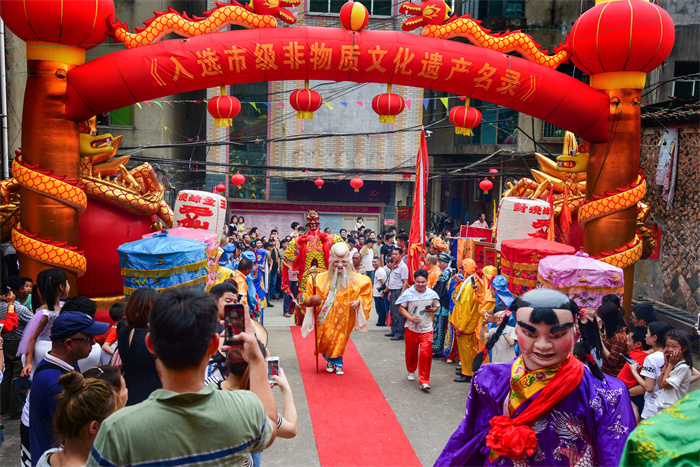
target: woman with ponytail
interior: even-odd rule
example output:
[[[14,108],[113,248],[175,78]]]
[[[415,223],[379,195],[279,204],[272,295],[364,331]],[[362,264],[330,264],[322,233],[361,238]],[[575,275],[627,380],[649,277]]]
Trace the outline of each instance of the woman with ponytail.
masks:
[[[515,332],[515,328],[509,325],[509,322],[512,312],[508,310],[495,311],[494,317],[497,319],[497,328],[490,330],[485,330],[490,322],[484,319],[480,332],[480,340],[488,339],[484,348],[479,354],[475,356],[472,368],[475,373],[478,370],[486,356],[490,354],[490,363],[502,363],[509,362],[516,358],[516,354],[514,345],[517,341],[517,336]]]
[[[51,348],[51,340],[50,333],[53,322],[59,314],[61,307],[60,302],[68,297],[70,286],[65,272],[58,268],[43,270],[38,274],[36,282],[32,290],[32,306],[40,305],[35,311],[34,316],[27,325],[23,334],[18,350],[18,355],[25,355],[25,365],[21,372],[22,377],[33,376],[35,368]]]
[[[61,446],[47,451],[38,460],[37,467],[76,467],[85,465],[95,438],[102,422],[120,407],[120,398],[114,387],[105,381],[92,378],[85,379],[79,372],[71,372],[63,375],[58,380],[58,384],[63,386],[63,392],[60,396],[54,419],[54,425],[57,438],[55,444]]]

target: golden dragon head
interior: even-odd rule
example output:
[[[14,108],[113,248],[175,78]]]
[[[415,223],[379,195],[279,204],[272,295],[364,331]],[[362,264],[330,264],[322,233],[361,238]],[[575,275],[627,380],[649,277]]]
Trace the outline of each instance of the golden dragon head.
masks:
[[[273,16],[288,24],[296,23],[297,19],[294,13],[286,9],[300,5],[301,0],[250,0],[245,6],[245,8],[257,14]]]
[[[118,166],[126,164],[130,156],[114,157],[116,154],[122,139],[121,135],[114,137],[110,133],[98,135],[96,130],[95,117],[80,125],[79,142],[79,151],[81,158],[81,167],[83,175],[89,175],[98,174],[103,177],[107,176],[116,175],[120,171]]]
[[[452,10],[443,0],[425,0],[419,5],[408,2],[402,4],[400,8],[400,13],[411,17],[404,21],[401,27],[405,31],[410,31],[428,25],[441,25],[448,19]]]
[[[588,152],[588,144],[581,145],[580,151],[574,134],[567,131],[564,138],[564,147],[561,155],[556,158],[557,162],[557,170],[561,172],[570,173],[582,173],[586,172],[589,155]]]

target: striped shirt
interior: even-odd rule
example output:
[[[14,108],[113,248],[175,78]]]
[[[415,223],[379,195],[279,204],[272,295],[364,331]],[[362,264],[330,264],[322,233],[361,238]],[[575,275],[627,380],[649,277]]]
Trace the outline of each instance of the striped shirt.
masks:
[[[18,322],[18,326],[12,331],[2,336],[3,340],[8,341],[19,341],[21,338],[27,324],[33,316],[29,309],[28,309],[17,301],[15,301],[15,313],[17,314]],[[5,302],[0,302],[0,320],[4,319],[7,314],[8,304]]]

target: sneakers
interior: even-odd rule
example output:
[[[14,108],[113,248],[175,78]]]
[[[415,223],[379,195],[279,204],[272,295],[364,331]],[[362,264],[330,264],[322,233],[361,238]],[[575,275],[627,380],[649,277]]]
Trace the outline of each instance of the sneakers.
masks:
[[[430,385],[428,384],[421,384],[420,387],[422,390],[426,391],[430,389]]]
[[[446,363],[451,364],[453,363],[453,359],[446,359]]]
[[[343,372],[342,367],[335,367],[335,371],[336,375],[342,375],[344,374],[344,370]]]
[[[408,381],[415,381],[415,373],[413,372],[409,372],[407,377]]]
[[[326,367],[326,371],[329,373],[333,373],[334,371],[334,365],[332,363],[328,362]]]

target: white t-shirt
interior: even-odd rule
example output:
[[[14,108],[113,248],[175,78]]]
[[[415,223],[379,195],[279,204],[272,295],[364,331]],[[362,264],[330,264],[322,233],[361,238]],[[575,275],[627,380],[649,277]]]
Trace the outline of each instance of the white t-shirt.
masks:
[[[655,404],[659,411],[668,408],[688,393],[692,372],[690,367],[684,360],[677,363],[665,381],[673,387],[661,389],[657,398]]]
[[[413,323],[409,320],[406,319],[405,328],[417,333],[427,333],[433,331],[433,314],[425,311],[426,306],[439,306],[440,302],[437,298],[430,300],[423,300],[422,298],[425,294],[425,292],[421,294],[416,292],[418,300],[413,300],[402,304],[412,316],[420,316],[420,323]],[[427,293],[430,289],[426,289]]]
[[[657,413],[658,409],[655,403],[659,393],[658,380],[661,374],[661,370],[664,364],[664,356],[662,351],[655,351],[655,352],[646,357],[641,370],[639,373],[641,377],[652,377],[655,381],[653,392],[645,392],[644,397],[645,404],[641,417],[643,419],[649,418]]]
[[[382,284],[380,281],[386,281],[387,275],[383,268],[381,266],[375,270],[373,286],[373,297],[381,297],[383,293],[378,291]]]
[[[409,273],[408,268],[405,263],[401,261],[398,266],[394,267],[389,276],[388,288],[393,290],[398,289],[402,289],[404,284],[403,281],[408,279]]]
[[[516,357],[514,345],[509,345],[504,336],[505,335],[517,342],[517,337],[514,326],[506,326],[503,331],[502,335],[494,345],[491,352],[491,363],[504,363],[512,361]],[[495,327],[493,330],[486,333],[489,337],[498,330]]]

